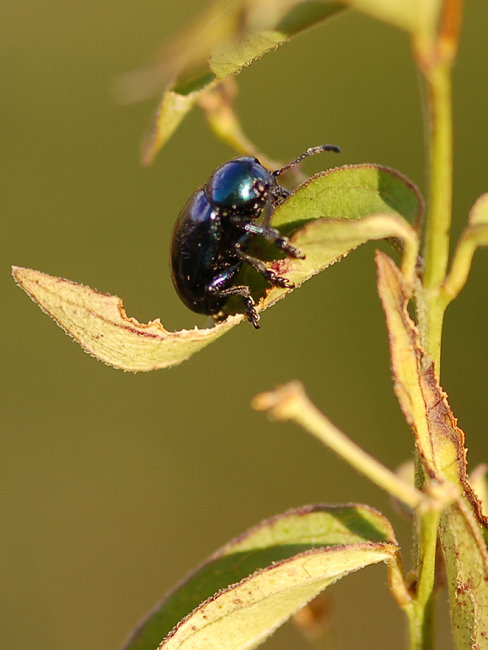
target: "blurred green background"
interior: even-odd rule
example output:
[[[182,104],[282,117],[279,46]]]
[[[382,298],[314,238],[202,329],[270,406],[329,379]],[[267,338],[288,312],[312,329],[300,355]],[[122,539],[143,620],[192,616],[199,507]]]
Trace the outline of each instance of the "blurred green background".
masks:
[[[0,104],[2,221],[0,286],[3,311],[1,340],[2,376],[0,451],[0,647],[10,650],[116,650],[135,624],[175,582],[226,541],[266,517],[306,503],[363,501],[376,507],[392,520],[410,567],[409,526],[396,515],[387,497],[294,426],[274,424],[249,408],[254,394],[292,378],[301,378],[315,402],[348,434],[392,468],[412,456],[412,439],[392,392],[384,318],[376,295],[373,246],[366,246],[320,275],[263,315],[259,333],[246,323],[175,369],[135,375],[116,371],[87,356],[15,286],[9,274],[12,263],[71,279],[123,297],[128,314],[144,322],[158,316],[169,330],[205,322],[184,308],[174,293],[168,270],[168,248],[173,223],[186,198],[233,152],[211,137],[198,110],[189,116],[149,170],[138,166],[138,145],[154,104],[121,107],[112,103],[107,89],[115,75],[143,64],[159,44],[185,24],[205,2],[193,0],[168,1],[19,0],[0,4],[2,100]],[[241,90],[236,104],[249,136],[269,155],[288,161],[312,145],[331,141],[344,149],[340,161],[327,154],[304,163],[309,174],[330,165],[373,161],[398,168],[425,190],[425,164],[418,81],[406,34],[351,12],[300,37],[246,69],[238,78]],[[446,316],[442,382],[468,439],[470,467],[488,458],[485,430],[488,417],[487,254],[477,253],[470,282]],[[488,189],[486,108],[488,101],[487,3],[467,2],[455,83],[455,234],[459,233],[475,197]],[[341,648],[404,648],[404,622],[387,589],[385,568],[379,565],[349,577],[332,588]],[[276,650],[308,647],[289,623],[267,644]],[[440,614],[440,648],[451,647],[445,605]]]

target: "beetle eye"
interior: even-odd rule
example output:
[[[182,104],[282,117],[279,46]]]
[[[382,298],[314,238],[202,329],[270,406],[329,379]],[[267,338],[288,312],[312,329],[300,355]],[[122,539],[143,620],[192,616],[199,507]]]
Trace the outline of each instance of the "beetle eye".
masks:
[[[253,187],[258,195],[260,197],[267,193],[267,189],[261,180],[257,180],[254,184]]]

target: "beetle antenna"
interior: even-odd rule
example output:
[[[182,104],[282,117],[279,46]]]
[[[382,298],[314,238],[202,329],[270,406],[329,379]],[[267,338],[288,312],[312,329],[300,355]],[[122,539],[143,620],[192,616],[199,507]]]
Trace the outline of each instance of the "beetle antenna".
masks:
[[[310,148],[302,154],[295,160],[282,168],[272,172],[274,176],[278,176],[298,164],[307,157],[327,151],[332,151],[336,153],[341,153],[341,149],[335,145],[326,144]]]

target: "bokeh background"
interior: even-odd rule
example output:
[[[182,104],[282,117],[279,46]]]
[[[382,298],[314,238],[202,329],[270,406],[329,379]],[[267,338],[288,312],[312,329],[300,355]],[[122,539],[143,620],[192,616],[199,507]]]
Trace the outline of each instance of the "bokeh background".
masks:
[[[11,264],[31,267],[123,297],[128,314],[143,322],[159,316],[168,329],[204,325],[204,320],[186,310],[175,295],[168,272],[168,249],[172,227],[181,206],[217,165],[235,154],[210,136],[199,111],[192,112],[149,170],[138,164],[138,145],[155,103],[122,108],[111,101],[108,89],[115,75],[143,64],[155,49],[204,6],[204,0],[68,1],[3,0],[0,6],[1,77],[0,140],[2,215],[0,285],[2,310],[0,456],[0,647],[10,650],[116,650],[139,619],[188,571],[228,540],[266,517],[306,503],[367,502],[391,518],[410,567],[409,525],[397,516],[386,497],[298,428],[270,422],[248,406],[253,395],[292,378],[301,378],[315,402],[348,434],[392,468],[412,457],[412,439],[392,392],[384,318],[376,295],[373,246],[364,246],[265,313],[258,333],[247,322],[176,369],[132,375],[114,370],[87,356],[16,287],[10,276]],[[344,148],[340,162],[325,155],[305,162],[309,174],[332,164],[375,162],[398,168],[425,189],[425,163],[418,80],[406,34],[351,12],[299,37],[245,70],[238,78],[241,90],[236,104],[249,136],[271,156],[289,161],[309,146],[331,141]],[[469,284],[446,316],[442,382],[468,439],[470,467],[488,458],[486,434],[488,415],[487,254],[477,253]],[[460,232],[471,204],[488,186],[486,3],[467,2],[454,88],[455,142],[455,234]],[[332,588],[340,648],[403,648],[404,622],[387,589],[385,568],[377,565],[347,578]],[[267,645],[282,650],[308,647],[289,623]],[[445,604],[440,612],[440,648],[451,648]]]

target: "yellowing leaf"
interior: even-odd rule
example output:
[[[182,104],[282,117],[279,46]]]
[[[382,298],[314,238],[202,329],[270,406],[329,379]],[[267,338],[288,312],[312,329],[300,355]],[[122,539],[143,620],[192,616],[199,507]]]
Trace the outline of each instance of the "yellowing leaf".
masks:
[[[143,325],[133,318],[127,317],[120,298],[99,292],[86,286],[29,269],[14,267],[13,274],[18,283],[39,305],[48,314],[89,353],[114,367],[132,371],[146,371],[176,365],[220,336],[242,319],[242,315],[236,315],[214,328],[198,330],[184,330],[175,333],[167,331],[158,320]]]
[[[442,0],[346,0],[350,6],[373,17],[396,26],[414,35],[423,33],[434,34],[437,27],[439,16],[442,6]]]
[[[387,320],[392,368],[397,396],[407,421],[413,429],[417,440],[417,446],[422,455],[426,471],[433,477],[443,477],[456,484],[467,484],[466,463],[464,445],[464,434],[458,427],[447,402],[447,397],[439,386],[432,361],[426,357],[420,345],[417,328],[410,317],[407,308],[409,297],[398,269],[390,258],[384,254],[377,252],[376,259],[378,271],[378,289]]]
[[[317,219],[308,223],[292,237],[292,241],[306,256],[304,260],[297,260],[288,258],[268,263],[268,267],[273,269],[277,273],[290,279],[297,287],[321,271],[348,254],[352,250],[369,241],[378,240],[392,237],[396,237],[404,240],[410,253],[408,257],[409,264],[408,269],[413,270],[412,264],[417,244],[417,239],[415,233],[408,223],[400,217],[390,214],[380,214],[356,220]],[[260,307],[264,308],[270,306],[292,290],[276,287],[267,290],[264,300]]]
[[[146,165],[150,164],[154,152],[160,149],[178,127],[181,122],[193,106],[195,102],[195,98],[190,95],[182,95],[169,90],[164,95],[163,99],[159,106],[155,116],[155,120],[153,125],[150,129],[142,145],[142,163]]]
[[[402,409],[415,434],[418,448],[426,474],[437,481],[446,481],[458,487],[459,496],[456,502],[446,508],[440,517],[439,534],[444,556],[450,596],[452,625],[458,648],[485,647],[488,636],[488,555],[479,524],[486,529],[487,523],[480,504],[467,479],[464,434],[458,427],[448,404],[446,395],[439,385],[432,361],[427,358],[420,345],[417,330],[407,311],[407,295],[399,271],[386,255],[377,252],[378,288],[387,320],[395,390]]]
[[[352,547],[327,548],[308,551],[259,571],[235,585],[214,596],[200,606],[178,625],[164,642],[159,646],[160,650],[176,650],[184,646],[187,650],[206,650],[213,647],[222,650],[235,650],[256,647],[280,625],[325,588],[351,572],[372,564],[389,561],[397,550],[395,546],[386,544],[363,544]]]
[[[342,257],[354,248],[370,240],[393,238],[404,240],[404,272],[407,277],[412,274],[417,248],[417,234],[401,214],[415,222],[421,209],[421,201],[414,187],[396,172],[372,166],[356,166],[317,175],[300,188],[276,210],[276,220],[284,228],[299,228],[292,240],[306,256],[305,260],[285,259],[268,262],[268,266],[289,279],[297,286]],[[15,267],[14,277],[22,288],[69,334],[89,353],[115,367],[133,371],[145,371],[173,366],[188,358],[244,319],[240,314],[229,317],[212,328],[168,332],[157,319],[145,325],[127,316],[120,299],[82,285],[36,271]],[[271,288],[259,287],[260,277],[255,274],[245,278],[256,298],[261,297],[257,310],[262,311],[288,293],[290,289]],[[229,310],[242,310],[242,303],[229,303]],[[387,208],[392,214],[373,214]],[[320,219],[321,214],[330,217]]]
[[[351,505],[347,506],[312,506],[290,511],[262,523],[231,542],[210,558],[171,592],[136,630],[123,650],[153,650],[166,637],[160,648],[179,648],[183,643],[188,650],[203,648],[231,649],[254,647],[316,594],[351,571],[382,561],[389,562],[398,557],[398,549],[389,521],[368,506]]]

